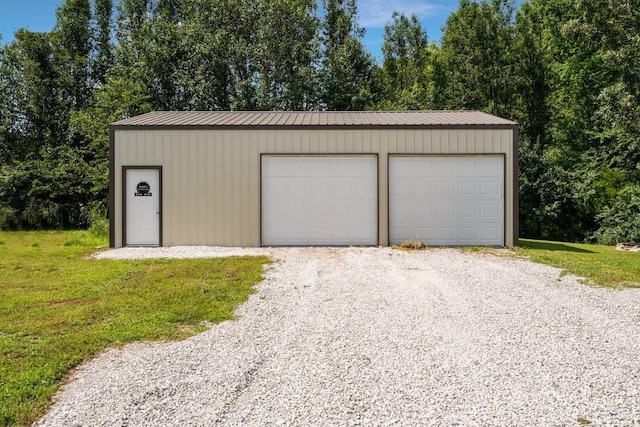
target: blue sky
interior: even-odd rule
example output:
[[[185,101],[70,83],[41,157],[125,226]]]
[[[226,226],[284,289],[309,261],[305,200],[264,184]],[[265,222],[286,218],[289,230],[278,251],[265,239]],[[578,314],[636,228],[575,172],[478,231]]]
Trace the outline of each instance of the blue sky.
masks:
[[[379,57],[382,43],[385,24],[389,23],[394,10],[410,15],[415,14],[420,18],[430,40],[439,40],[441,28],[444,24],[449,13],[457,8],[458,0],[358,0],[360,19],[360,25],[367,29],[364,42],[368,50],[374,55]],[[12,40],[14,31],[20,28],[27,28],[33,31],[49,31],[55,23],[55,10],[63,2],[58,0],[0,0],[0,32],[2,36],[2,44]]]

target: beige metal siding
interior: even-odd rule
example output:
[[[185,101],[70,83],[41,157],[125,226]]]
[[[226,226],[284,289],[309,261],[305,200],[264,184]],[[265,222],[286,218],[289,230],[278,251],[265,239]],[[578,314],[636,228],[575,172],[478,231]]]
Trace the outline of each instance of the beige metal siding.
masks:
[[[186,245],[260,246],[260,154],[378,154],[379,190],[379,245],[388,245],[388,193],[387,174],[389,154],[505,154],[505,223],[505,239],[507,246],[511,246],[517,237],[513,235],[513,196],[514,192],[513,165],[513,129],[356,129],[334,130],[330,129],[254,130],[132,130],[116,129],[114,142],[115,154],[115,247],[122,247],[122,166],[163,166],[163,246]]]

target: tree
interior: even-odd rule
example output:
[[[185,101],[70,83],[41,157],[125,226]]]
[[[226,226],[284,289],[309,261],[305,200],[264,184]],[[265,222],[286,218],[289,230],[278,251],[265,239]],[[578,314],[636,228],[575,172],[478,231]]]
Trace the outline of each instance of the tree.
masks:
[[[188,14],[192,17],[183,23],[184,33],[183,45],[191,47],[189,53],[182,65],[183,72],[179,82],[187,93],[187,108],[198,110],[229,110],[231,106],[231,93],[233,81],[229,60],[231,40],[225,24],[225,18],[228,14],[222,4],[216,0],[194,0],[189,6]]]
[[[317,37],[319,22],[315,16],[316,8],[316,0],[267,0],[261,2],[265,10],[261,20],[262,36],[259,41],[259,70],[260,78],[258,90],[258,108],[266,110],[278,109],[283,110],[305,110],[317,107],[318,99],[315,68],[319,55],[319,49]]]
[[[67,0],[56,11],[57,23],[51,35],[52,40],[60,56],[57,65],[67,80],[66,85],[62,86],[61,90],[68,90],[70,107],[74,109],[83,109],[89,101],[92,85],[90,79],[89,59],[92,48],[91,12],[89,0]]]
[[[114,56],[112,42],[112,26],[113,4],[112,0],[95,0],[95,19],[96,23],[95,34],[95,61],[93,65],[93,79],[100,84],[104,84],[108,70],[114,65]]]
[[[371,85],[374,74],[374,62],[372,58],[365,50],[361,42],[365,30],[359,27],[357,21],[357,8],[355,0],[322,0],[324,16],[321,28],[322,55],[320,81],[322,89],[321,102],[322,106],[329,110],[361,110],[372,101]]]
[[[542,41],[543,23],[543,17],[539,15],[539,12],[528,3],[524,3],[516,16],[516,34],[514,42],[515,61],[516,91],[518,95],[518,105],[515,109],[516,117],[520,124],[522,134],[526,136],[529,141],[536,145],[538,151],[546,147],[547,135],[547,128],[550,118],[548,100],[550,89],[550,74],[549,65],[546,59]]]
[[[37,33],[19,29],[15,35],[15,40],[4,48],[5,70],[5,77],[11,86],[3,109],[11,113],[13,135],[21,142],[14,147],[17,151],[13,153],[17,160],[35,156],[41,148],[63,144],[66,139],[70,104],[68,78],[58,64],[64,62],[49,33]]]
[[[439,83],[441,78],[440,69],[438,62],[438,49],[433,43],[429,44],[427,36],[420,23],[417,16],[413,15],[409,18],[395,11],[392,16],[393,22],[385,27],[384,41],[382,47],[383,63],[378,76],[384,89],[384,99],[377,107],[383,109],[436,109],[440,107],[441,100]]]
[[[514,64],[511,56],[514,40],[513,18],[514,8],[513,0],[497,0],[476,2],[469,0],[461,0],[458,9],[450,15],[445,24],[442,39],[442,57],[447,74],[446,89],[447,107],[454,109],[472,109],[484,111],[504,117],[510,117],[513,108],[515,91],[514,84]]]
[[[542,201],[552,195],[557,194],[559,189],[549,187],[554,183],[548,181],[554,176],[565,176],[562,172],[554,171],[554,166],[545,155],[549,147],[548,128],[550,122],[549,99],[550,72],[543,44],[542,32],[544,28],[543,19],[539,11],[529,3],[523,3],[516,16],[516,33],[514,44],[516,102],[512,117],[520,123],[520,157],[519,166],[520,188],[520,223],[521,235],[542,237],[542,222],[558,223],[562,212],[556,211],[564,205],[558,200],[548,201],[544,206]],[[550,227],[544,227],[548,231]]]
[[[12,151],[11,147],[9,130],[12,125],[13,119],[10,112],[10,106],[6,101],[10,99],[10,73],[7,66],[5,56],[5,49],[2,43],[1,33],[0,36],[0,164],[3,164],[9,161]]]

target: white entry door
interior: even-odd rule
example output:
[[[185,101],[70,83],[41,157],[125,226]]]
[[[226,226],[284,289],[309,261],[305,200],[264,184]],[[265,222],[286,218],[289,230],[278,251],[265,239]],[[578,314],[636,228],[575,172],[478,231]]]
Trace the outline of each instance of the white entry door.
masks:
[[[160,246],[160,202],[161,198],[160,177],[160,168],[125,168],[125,245],[130,246]]]
[[[389,160],[389,201],[390,243],[400,244],[406,241],[421,241],[429,245],[481,245],[504,246],[504,160],[503,156],[391,156]]]
[[[372,155],[360,155],[294,156],[275,155],[262,157],[262,245],[294,246],[317,245],[377,245],[377,157]]]

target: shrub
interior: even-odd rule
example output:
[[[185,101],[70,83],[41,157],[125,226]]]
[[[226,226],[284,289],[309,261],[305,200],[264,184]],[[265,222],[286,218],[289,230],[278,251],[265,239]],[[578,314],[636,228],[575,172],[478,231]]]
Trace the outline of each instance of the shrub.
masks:
[[[631,184],[622,189],[609,205],[605,206],[596,217],[600,227],[593,235],[592,238],[601,244],[612,245],[619,243],[626,242],[640,243],[640,185],[635,184]]]
[[[88,228],[89,233],[95,237],[102,238],[108,238],[109,234],[109,221],[107,217],[107,210],[103,206],[99,205],[94,205],[89,211],[88,217],[89,229]]]
[[[417,241],[405,241],[401,246],[402,248],[409,249],[420,250],[425,249],[428,247],[423,242]]]
[[[19,219],[15,209],[8,206],[0,206],[0,230],[18,229],[19,225]]]

